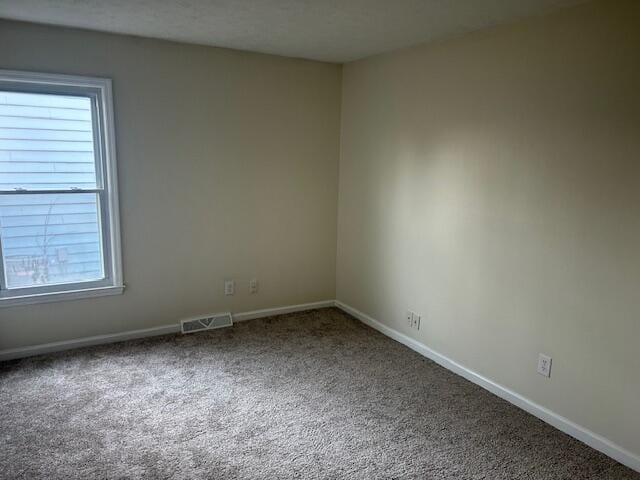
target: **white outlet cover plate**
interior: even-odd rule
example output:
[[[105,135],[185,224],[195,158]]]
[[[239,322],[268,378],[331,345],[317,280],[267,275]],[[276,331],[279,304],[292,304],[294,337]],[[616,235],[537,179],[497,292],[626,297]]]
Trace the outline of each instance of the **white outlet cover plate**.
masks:
[[[551,374],[552,358],[548,356],[543,354],[539,354],[538,366],[537,370],[539,374],[544,375],[542,376],[550,377]]]
[[[419,314],[415,313],[413,313],[412,323],[412,327],[417,330],[421,329],[420,328],[421,317]]]

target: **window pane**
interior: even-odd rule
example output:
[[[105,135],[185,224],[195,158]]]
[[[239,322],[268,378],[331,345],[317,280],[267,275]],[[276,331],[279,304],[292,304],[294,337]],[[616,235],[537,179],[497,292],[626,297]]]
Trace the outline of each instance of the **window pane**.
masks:
[[[97,193],[70,193],[68,194],[40,194],[0,195],[0,237],[3,255],[5,284],[8,288],[18,288],[98,280],[104,278],[102,254],[102,246]]]
[[[12,190],[16,188],[39,189],[95,188],[96,180],[91,100],[87,97],[9,92],[0,90],[0,190]]]

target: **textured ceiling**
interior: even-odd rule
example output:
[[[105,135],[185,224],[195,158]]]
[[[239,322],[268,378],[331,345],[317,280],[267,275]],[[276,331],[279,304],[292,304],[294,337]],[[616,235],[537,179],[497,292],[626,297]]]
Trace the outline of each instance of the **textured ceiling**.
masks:
[[[344,62],[406,46],[450,36],[527,16],[542,14],[555,8],[576,4],[581,0],[172,0],[0,0],[0,17],[5,18],[135,35],[335,62]]]

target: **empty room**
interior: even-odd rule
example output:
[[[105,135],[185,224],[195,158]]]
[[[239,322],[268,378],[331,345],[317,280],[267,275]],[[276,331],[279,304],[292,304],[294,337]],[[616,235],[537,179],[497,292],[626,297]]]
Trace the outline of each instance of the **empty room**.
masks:
[[[636,0],[0,0],[0,479],[209,479],[640,480],[640,2]]]

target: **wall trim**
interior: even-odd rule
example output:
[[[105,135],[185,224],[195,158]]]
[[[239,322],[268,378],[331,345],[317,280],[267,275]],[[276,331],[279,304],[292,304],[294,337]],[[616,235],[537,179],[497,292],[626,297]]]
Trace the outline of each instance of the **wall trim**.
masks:
[[[105,344],[181,332],[180,322],[173,324],[110,334],[100,335],[62,341],[36,345],[0,350],[0,361],[4,361],[84,347],[88,346]],[[324,301],[264,309],[234,314],[233,318],[234,322],[243,321],[277,315],[335,306],[335,300]]]
[[[234,322],[238,322],[271,316],[297,312],[310,310],[319,308],[334,307],[336,302],[333,300],[322,301],[288,306],[263,309],[233,314],[233,318]]]
[[[86,337],[62,341],[22,347],[7,349],[0,351],[0,361],[12,360],[26,357],[90,346],[112,343],[167,334],[176,333],[180,331],[180,324],[171,324],[152,328],[133,330],[124,332]]]
[[[600,435],[550,410],[474,371],[437,352],[418,341],[396,330],[385,325],[366,314],[336,299],[335,306],[339,308],[372,328],[397,341],[444,367],[533,415],[556,428],[632,469],[640,472],[640,457]]]

